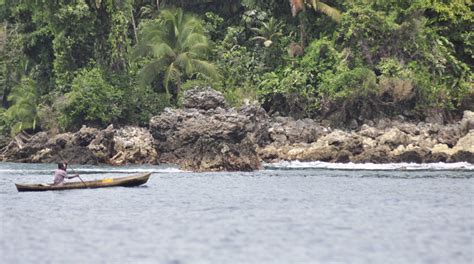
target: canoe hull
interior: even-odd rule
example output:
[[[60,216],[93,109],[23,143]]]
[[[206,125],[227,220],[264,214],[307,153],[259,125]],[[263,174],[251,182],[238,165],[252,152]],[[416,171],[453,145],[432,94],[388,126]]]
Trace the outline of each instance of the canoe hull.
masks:
[[[151,173],[144,173],[144,174],[128,176],[127,177],[113,178],[99,180],[80,182],[68,182],[61,185],[37,184],[15,184],[17,189],[19,192],[38,191],[69,190],[72,189],[81,189],[98,188],[115,187],[119,186],[126,187],[132,187],[141,185],[146,183],[150,177]]]

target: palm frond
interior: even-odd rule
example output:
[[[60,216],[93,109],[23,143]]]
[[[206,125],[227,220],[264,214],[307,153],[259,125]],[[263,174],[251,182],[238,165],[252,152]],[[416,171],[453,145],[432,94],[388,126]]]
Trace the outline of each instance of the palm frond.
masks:
[[[263,34],[263,30],[262,29],[253,27],[254,28],[250,28],[251,31],[257,34],[262,35]]]
[[[154,58],[159,59],[164,59],[168,57],[174,57],[176,56],[174,51],[167,43],[161,42],[163,43],[159,43],[156,45],[152,46],[152,54]]]
[[[182,43],[186,42],[190,35],[200,35],[204,37],[205,39],[204,30],[201,21],[197,19],[193,18],[190,19],[192,20],[186,22],[182,27],[181,32],[178,39],[179,42]]]
[[[131,53],[131,57],[132,59],[136,59],[140,57],[148,55],[151,51],[151,47],[153,46],[147,44],[147,43],[140,42],[135,45]]]
[[[152,62],[147,64],[139,71],[138,76],[139,74],[139,79],[141,82],[141,84],[148,84],[152,82],[161,71],[165,65],[164,61],[160,60],[156,60]]]
[[[215,65],[209,62],[202,60],[194,59],[193,61],[193,65],[194,63],[196,70],[194,71],[202,73],[208,77],[213,78],[217,78],[219,75],[217,69]]]
[[[311,4],[314,10],[317,11],[321,12],[325,14],[335,21],[335,22],[340,23],[342,16],[339,10],[324,3],[320,1],[314,0],[312,0]]]
[[[181,47],[183,50],[192,49],[194,46],[195,48],[198,43],[200,47],[204,47],[205,46],[209,47],[207,37],[201,34],[197,33],[190,33],[184,40],[181,45]]]
[[[258,40],[265,41],[268,39],[266,38],[261,36],[258,36],[250,38],[250,40],[255,41],[253,40]]]
[[[189,74],[193,72],[193,68],[192,59],[190,58],[190,54],[187,52],[186,52],[178,55],[175,61],[176,65],[180,68],[185,70],[183,71],[187,74]]]
[[[192,56],[196,58],[201,58],[206,56],[204,55],[208,53],[210,49],[209,44],[205,43],[195,43],[193,46],[189,47],[188,52],[193,55]]]

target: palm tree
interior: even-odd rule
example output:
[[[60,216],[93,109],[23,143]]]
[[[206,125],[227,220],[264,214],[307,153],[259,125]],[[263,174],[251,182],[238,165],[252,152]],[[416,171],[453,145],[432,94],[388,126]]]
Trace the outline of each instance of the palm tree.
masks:
[[[36,129],[37,119],[37,101],[38,97],[34,82],[28,77],[23,77],[20,83],[16,86],[14,88],[8,97],[9,100],[12,104],[5,113],[6,117],[13,121],[13,126],[11,130],[12,135],[15,135],[23,130],[30,129]]]
[[[276,38],[283,35],[279,29],[280,29],[282,23],[271,17],[268,23],[263,22],[261,27],[259,28],[252,28],[250,29],[258,35],[258,36],[251,38],[251,40],[255,40],[262,41],[265,47],[269,47],[272,45]]]
[[[155,80],[159,74],[163,74],[163,84],[166,90],[167,94],[172,96],[173,101],[176,102],[181,86],[184,77],[190,77],[194,74],[199,73],[209,77],[217,77],[217,71],[214,65],[205,59],[205,55],[209,49],[209,42],[200,20],[194,16],[183,13],[182,9],[174,10],[162,10],[158,18],[145,24],[140,33],[140,41],[136,48],[137,55],[143,55],[151,57],[151,61],[142,68],[140,72],[143,81],[150,83]],[[169,88],[172,83],[173,89]]]

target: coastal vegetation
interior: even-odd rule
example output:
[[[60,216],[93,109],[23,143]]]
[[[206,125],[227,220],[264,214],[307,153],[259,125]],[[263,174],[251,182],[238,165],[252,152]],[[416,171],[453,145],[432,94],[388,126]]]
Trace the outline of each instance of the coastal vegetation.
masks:
[[[23,130],[60,132],[76,130],[84,125],[104,128],[110,124],[147,126],[151,117],[159,114],[168,106],[177,107],[181,105],[183,92],[194,87],[211,87],[223,93],[228,103],[237,106],[248,100],[256,100],[271,114],[328,121],[332,124],[339,125],[381,117],[403,116],[410,119],[422,120],[435,114],[447,120],[458,117],[464,110],[473,110],[474,21],[472,0],[418,0],[414,1],[340,0],[317,1],[313,0],[234,0],[226,1],[204,0],[187,1],[121,0],[0,0],[0,135],[13,135]]]

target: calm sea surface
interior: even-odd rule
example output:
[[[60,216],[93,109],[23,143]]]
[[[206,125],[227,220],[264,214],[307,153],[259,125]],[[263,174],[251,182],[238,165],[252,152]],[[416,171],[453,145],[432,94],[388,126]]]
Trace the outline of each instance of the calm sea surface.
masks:
[[[153,171],[152,176],[145,187],[77,190],[31,193],[18,193],[13,183],[51,182],[55,164],[28,164],[0,163],[0,263],[181,263],[369,263],[473,263],[474,207],[473,165],[437,168],[427,167],[414,170],[387,166],[375,168],[368,167],[321,168],[320,164],[303,164],[275,166],[254,173],[190,173],[162,166],[104,167],[72,166],[85,180],[122,176],[144,171]]]

